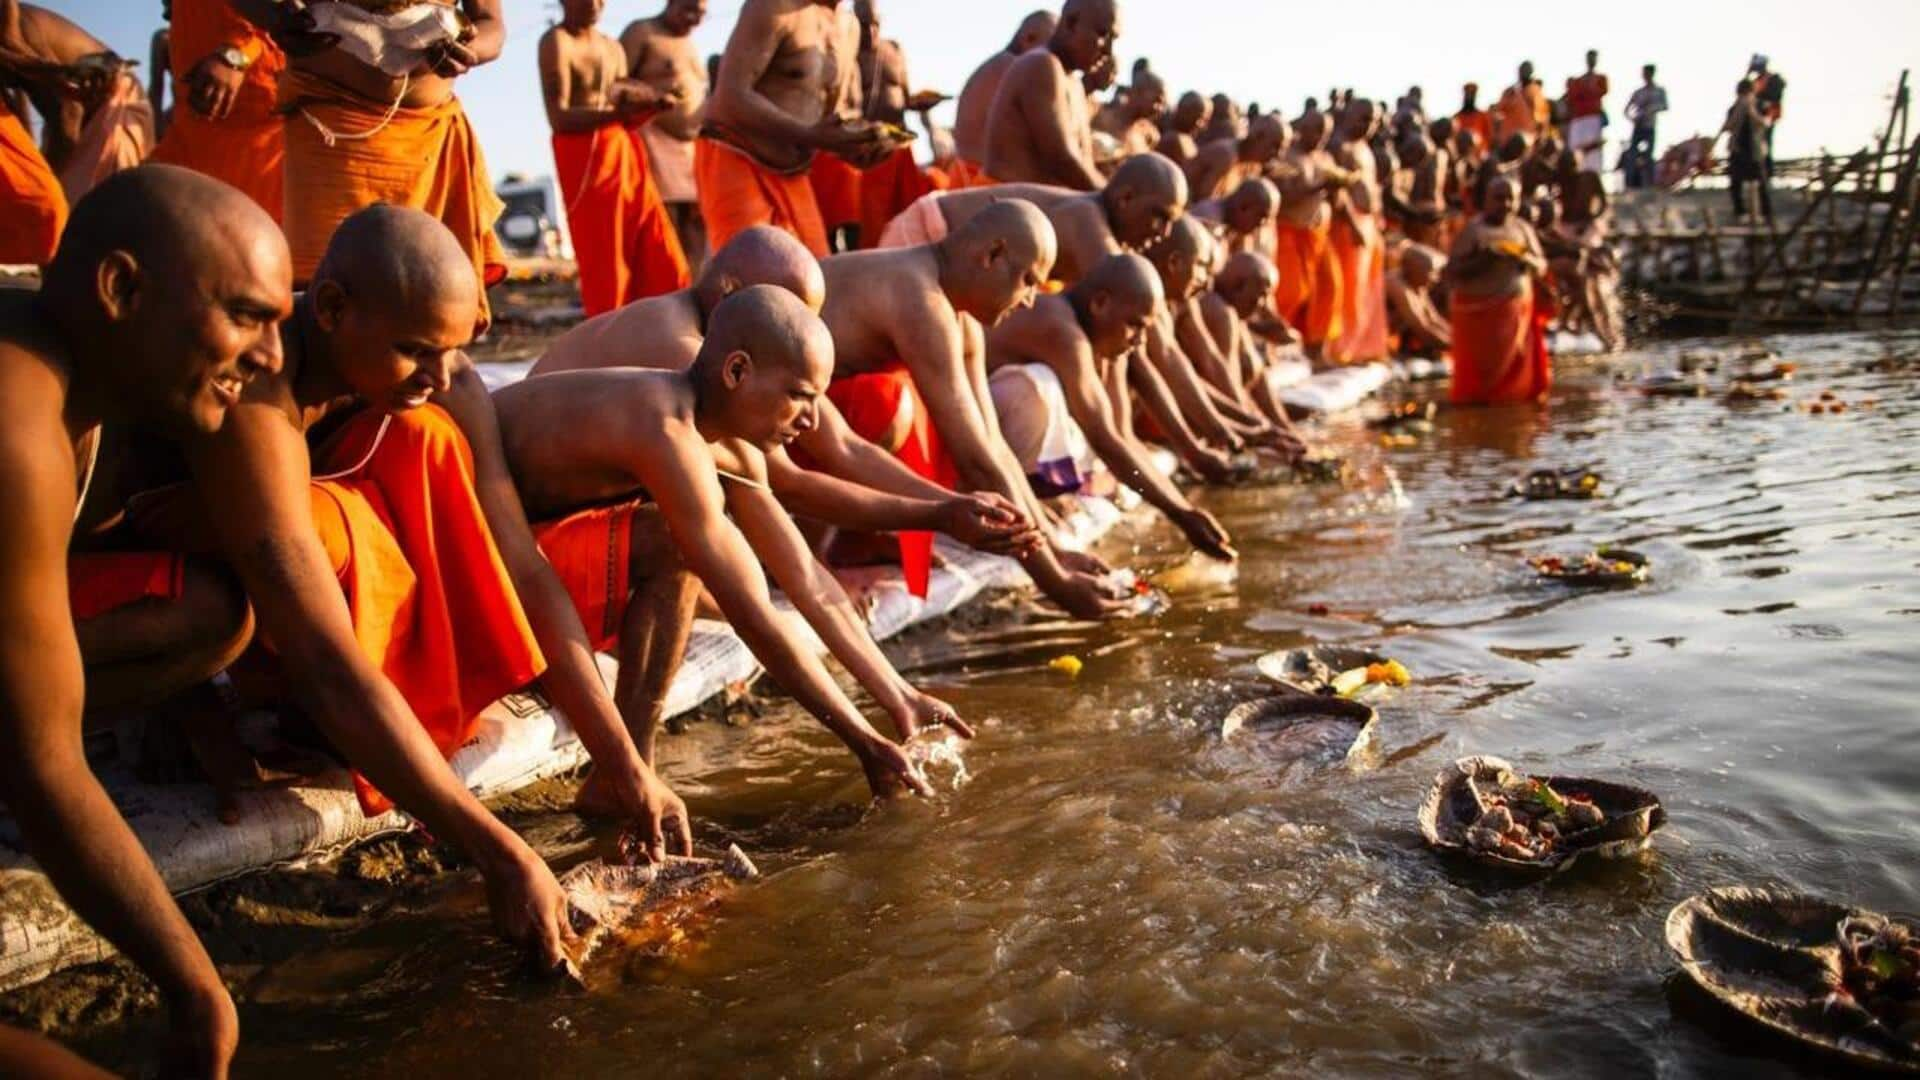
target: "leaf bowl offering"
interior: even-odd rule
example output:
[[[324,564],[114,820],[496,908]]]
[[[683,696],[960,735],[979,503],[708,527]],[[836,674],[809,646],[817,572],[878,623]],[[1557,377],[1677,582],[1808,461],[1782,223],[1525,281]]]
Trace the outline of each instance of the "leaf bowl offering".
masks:
[[[1528,562],[1540,577],[1566,585],[1593,587],[1614,587],[1642,584],[1650,577],[1651,561],[1642,554],[1626,549],[1604,546],[1578,559],[1552,555],[1531,557]]]
[[[1321,757],[1344,763],[1351,762],[1368,748],[1374,737],[1378,714],[1372,707],[1346,699],[1289,691],[1240,704],[1227,713],[1220,726],[1220,737],[1227,740],[1243,733],[1261,735],[1264,747],[1288,757]]]
[[[1417,814],[1421,832],[1430,848],[1499,870],[1522,873],[1556,873],[1587,856],[1608,859],[1629,857],[1651,846],[1651,834],[1665,823],[1666,815],[1658,796],[1644,789],[1596,779],[1518,774],[1505,760],[1487,755],[1463,758],[1439,771]]]
[[[1772,890],[1734,887],[1710,890],[1681,902],[1668,914],[1665,929],[1667,943],[1688,979],[1706,994],[1735,1013],[1782,1036],[1867,1069],[1920,1073],[1920,925],[1910,919],[1853,908],[1818,898]]]
[[[1255,664],[1263,677],[1304,694],[1353,698],[1377,688],[1408,686],[1412,677],[1404,666],[1380,653],[1361,648],[1325,645],[1272,652],[1260,657]]]
[[[1515,479],[1507,489],[1510,496],[1534,501],[1567,499],[1590,500],[1600,496],[1602,479],[1599,473],[1587,468],[1575,467],[1563,469],[1539,469]]]

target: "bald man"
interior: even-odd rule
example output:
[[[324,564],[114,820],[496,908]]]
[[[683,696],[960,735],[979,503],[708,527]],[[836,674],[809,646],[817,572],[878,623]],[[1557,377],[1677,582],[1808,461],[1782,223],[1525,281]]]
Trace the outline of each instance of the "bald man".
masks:
[[[878,0],[855,0],[854,13],[860,27],[859,62],[861,115],[868,120],[904,129],[908,111],[920,112],[924,126],[932,130],[927,111],[946,100],[946,95],[930,90],[913,90],[905,52],[899,42],[882,36]],[[887,224],[919,198],[942,186],[920,168],[912,145],[900,145],[880,161],[865,169],[860,176],[859,245],[864,248],[876,247]]]
[[[1030,308],[1015,312],[988,333],[986,347],[994,400],[1007,440],[1041,496],[1071,494],[1082,488],[1094,457],[1168,517],[1197,549],[1222,560],[1236,557],[1227,533],[1211,515],[1193,506],[1152,462],[1143,445],[1127,435],[1128,425],[1118,410],[1126,408],[1127,363],[1165,302],[1160,277],[1140,255],[1116,254],[1099,263],[1063,294],[1042,297]]]
[[[1266,247],[1269,229],[1276,219],[1281,201],[1278,187],[1265,178],[1256,176],[1243,182],[1225,199],[1213,199],[1196,204],[1192,212],[1194,216],[1218,226],[1229,253]]]
[[[992,204],[938,243],[833,257],[824,262],[828,296],[822,312],[836,345],[836,371],[831,396],[856,430],[893,451],[919,474],[939,484],[1001,496],[1038,522],[1047,519],[998,429],[984,361],[982,327],[992,327],[1031,303],[1054,260],[1054,236],[1045,218],[1030,203],[1008,200]],[[1082,559],[1043,543],[1024,555],[1023,564],[1041,590],[1078,616],[1099,617],[1109,613],[1109,597]]]
[[[1330,151],[1335,164],[1350,174],[1350,180],[1334,205],[1334,224],[1331,235],[1333,251],[1339,261],[1342,284],[1341,332],[1330,344],[1326,355],[1338,363],[1351,364],[1379,362],[1388,356],[1385,293],[1385,229],[1382,206],[1382,172],[1372,144],[1382,122],[1380,107],[1369,99],[1355,97],[1344,107]]]
[[[352,767],[362,808],[371,815],[396,804],[470,857],[484,875],[496,921],[505,936],[529,945],[550,969],[560,963],[570,933],[565,898],[544,861],[472,796],[445,762],[470,736],[481,709],[538,677],[595,758],[595,771],[580,796],[580,807],[638,819],[659,855],[666,823],[677,818],[679,847],[686,847],[685,807],[645,766],[605,693],[569,599],[536,548],[504,466],[483,392],[464,352],[477,321],[478,288],[464,250],[440,224],[420,211],[374,206],[344,220],[288,322],[283,370],[254,380],[219,432],[189,439],[176,475],[184,480],[134,500],[132,514],[140,531],[191,550],[205,544],[220,554],[244,582],[270,652],[259,660],[283,681],[240,688],[253,697],[290,693]],[[200,510],[216,505],[225,511],[214,527]],[[149,454],[162,482],[172,463]]]
[[[1438,250],[1419,244],[1409,244],[1402,250],[1399,265],[1387,275],[1387,298],[1392,331],[1398,342],[1397,355],[1404,357],[1439,358],[1450,349],[1452,340],[1451,327],[1433,300],[1432,287],[1445,270],[1446,259]]]
[[[1217,92],[1210,100],[1210,109],[1206,122],[1196,137],[1196,144],[1201,145],[1226,139],[1238,140],[1247,134],[1248,127],[1245,115],[1240,105],[1227,94]]]
[[[1027,15],[1006,47],[985,60],[967,80],[957,100],[953,134],[957,159],[954,177],[956,189],[993,184],[995,180],[986,174],[983,164],[987,155],[987,130],[992,107],[1002,81],[1020,55],[1049,42],[1057,27],[1057,18],[1051,11],[1038,10]]]
[[[1215,276],[1211,290],[1198,301],[1201,323],[1213,344],[1227,360],[1230,385],[1222,388],[1244,407],[1248,403],[1273,434],[1266,443],[1297,457],[1306,447],[1278,394],[1286,384],[1279,378],[1285,370],[1275,362],[1281,358],[1276,346],[1292,347],[1297,343],[1286,334],[1285,325],[1272,326],[1269,304],[1278,272],[1271,260],[1261,253],[1249,251],[1232,255]]]
[[[1325,149],[1330,123],[1324,112],[1305,112],[1296,124],[1296,135],[1285,158],[1289,167],[1278,181],[1283,199],[1277,220],[1275,261],[1280,278],[1273,300],[1278,312],[1302,337],[1309,356],[1318,360],[1327,342],[1342,333],[1341,317],[1344,307],[1344,283],[1331,239],[1334,219],[1333,200],[1351,180],[1353,175],[1337,165]]]
[[[1383,206],[1398,218],[1402,232],[1413,243],[1437,247],[1443,242],[1448,209],[1447,194],[1452,168],[1450,148],[1433,142],[1426,131],[1414,129],[1402,141],[1399,148],[1404,184],[1403,189],[1383,189]]]
[[[1530,225],[1515,212],[1518,189],[1511,177],[1496,174],[1487,184],[1482,211],[1457,237],[1448,258],[1447,277],[1451,284],[1450,311],[1454,361],[1450,397],[1454,404],[1504,404],[1543,401],[1551,386],[1551,363],[1536,297],[1547,268],[1539,242]]]
[[[1161,137],[1157,145],[1157,151],[1183,167],[1197,154],[1199,134],[1211,119],[1212,108],[1209,99],[1196,91],[1186,91],[1166,117]]]
[[[1166,302],[1145,333],[1139,357],[1147,362],[1130,364],[1128,372],[1132,390],[1144,413],[1136,418],[1135,432],[1170,446],[1183,465],[1210,483],[1230,482],[1235,475],[1228,453],[1242,449],[1245,441],[1231,431],[1206,395],[1204,383],[1177,341],[1173,312],[1199,295],[1211,281],[1213,252],[1218,245],[1205,225],[1190,215],[1179,220],[1168,236],[1145,252],[1160,279]]]
[[[1006,74],[990,108],[985,136],[985,171],[998,182],[1052,184],[1087,191],[1098,190],[1105,181],[1093,157],[1091,117],[1084,85],[1076,76],[1108,61],[1120,32],[1119,0],[1066,0],[1057,27],[1044,48],[1032,50],[1016,59]]]
[[[875,163],[896,148],[882,125],[862,120],[857,116],[857,27],[849,13],[844,24],[833,0],[746,0],[728,42],[696,152],[696,171],[701,209],[713,248],[722,247],[745,228],[766,223],[795,234],[817,258],[829,254],[828,226],[808,175],[817,154],[829,154],[857,167]]]
[[[1291,141],[1291,129],[1277,113],[1264,113],[1248,125],[1247,134],[1241,138],[1222,138],[1203,144],[1185,166],[1189,186],[1197,201],[1224,197],[1247,180],[1265,175],[1279,160]]]
[[[932,194],[917,202],[882,238],[882,247],[911,246],[939,241],[993,203],[1019,199],[1040,208],[1054,229],[1059,251],[1052,278],[1070,284],[1101,259],[1123,250],[1140,251],[1163,238],[1188,205],[1188,188],[1180,169],[1158,154],[1145,154],[1125,160],[1099,192],[1087,193],[1064,187],[1034,184],[1005,184],[983,189]]]
[[[1159,121],[1167,107],[1167,93],[1164,81],[1154,72],[1144,68],[1136,72],[1129,85],[1122,90],[1113,101],[1103,106],[1096,112],[1093,122],[1094,129],[1112,137],[1118,145],[1120,157],[1124,159],[1154,151],[1160,139]]]
[[[684,288],[690,281],[689,266],[652,173],[638,124],[648,113],[673,103],[651,84],[630,78],[625,50],[597,27],[602,0],[563,0],[561,21],[548,29],[537,44],[542,95],[552,135],[551,144],[574,251],[583,310],[589,318],[636,300]]]
[[[673,222],[684,254],[692,266],[700,266],[707,254],[705,228],[699,212],[694,171],[694,147],[709,90],[706,65],[691,35],[706,17],[706,0],[669,0],[659,15],[631,22],[619,37],[631,77],[652,86],[666,104],[640,128],[651,173]]]
[[[846,594],[808,554],[804,541],[772,496],[765,457],[809,431],[832,372],[833,344],[825,327],[800,298],[780,287],[756,284],[716,304],[695,359],[685,371],[626,369],[568,371],[526,379],[495,395],[506,450],[528,511],[551,523],[542,530],[629,528],[636,570],[646,574],[632,598],[609,597],[622,614],[623,671],[643,666],[659,697],[677,669],[692,622],[697,577],[712,593],[730,623],[777,681],[855,753],[876,796],[928,790],[900,746],[873,729],[771,603],[757,553],[779,548],[811,571],[788,576],[773,559],[768,567],[843,661],[893,715],[902,740],[926,723],[973,733],[948,706],[908,686],[878,652]],[[649,728],[635,733],[650,753],[657,710],[639,719]]]
[[[170,1014],[180,1071],[224,1077],[238,1037],[237,1015],[219,975],[134,835],[86,763],[81,720],[89,702],[78,618],[138,606],[162,618],[173,604],[187,610],[220,581],[169,556],[70,554],[76,523],[95,524],[109,512],[89,499],[103,428],[152,430],[174,440],[220,430],[248,383],[281,367],[278,324],[292,304],[287,250],[271,219],[236,190],[184,170],[150,167],[121,173],[100,184],[79,204],[39,291],[0,293],[0,394],[9,405],[9,421],[0,432],[0,467],[8,478],[0,524],[0,611],[9,629],[0,644],[0,790],[32,856],[72,908],[153,979]],[[235,609],[230,588],[208,610]],[[147,657],[161,673],[172,658],[158,651]],[[176,667],[167,679],[207,677]]]

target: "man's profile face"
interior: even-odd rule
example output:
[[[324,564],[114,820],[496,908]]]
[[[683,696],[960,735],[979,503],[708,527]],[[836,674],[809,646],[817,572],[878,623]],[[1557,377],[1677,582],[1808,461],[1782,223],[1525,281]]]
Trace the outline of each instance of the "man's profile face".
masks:
[[[588,26],[596,24],[604,8],[604,0],[562,0],[562,10],[565,21],[575,26],[584,25]]]
[[[830,381],[833,364],[832,341],[822,323],[815,333],[807,333],[805,341],[792,344],[801,354],[795,358],[774,357],[763,363],[748,359],[744,374],[733,387],[733,410],[738,435],[766,451],[786,445],[817,426],[818,401]],[[729,369],[735,366],[735,356],[728,359]]]
[[[1064,59],[1076,70],[1091,71],[1104,58],[1109,58],[1121,30],[1117,5],[1103,5],[1089,5],[1088,9],[1076,14],[1066,36]]]
[[[1173,223],[1185,210],[1185,199],[1160,193],[1147,193],[1136,190],[1120,200],[1116,208],[1114,224],[1115,237],[1124,245],[1135,250],[1143,249],[1161,241],[1170,233]]]
[[[247,384],[258,374],[280,370],[282,360],[279,324],[292,308],[290,261],[278,233],[263,233],[250,239],[231,235],[217,237],[213,257],[198,260],[188,273],[162,273],[158,267],[138,268],[135,302],[128,315],[131,339],[142,343],[136,377],[145,400],[157,403],[157,413],[147,418],[161,431],[213,433],[222,427],[228,409],[237,404]]]
[[[985,326],[996,326],[1015,310],[1031,308],[1050,272],[1054,261],[1052,251],[1037,250],[1038,246],[1020,251],[1025,245],[1016,245],[1001,249],[989,257],[987,272],[989,284],[986,316],[982,321]]]
[[[445,392],[472,336],[478,313],[477,298],[444,297],[406,304],[384,302],[384,298],[354,296],[332,281],[316,287],[315,300],[329,333],[341,375],[355,394],[376,408],[389,412],[402,412],[425,405],[436,392]],[[322,290],[341,290],[338,300],[322,294]]]
[[[677,35],[689,34],[701,24],[706,14],[706,0],[671,0],[663,15],[662,21],[668,30]]]

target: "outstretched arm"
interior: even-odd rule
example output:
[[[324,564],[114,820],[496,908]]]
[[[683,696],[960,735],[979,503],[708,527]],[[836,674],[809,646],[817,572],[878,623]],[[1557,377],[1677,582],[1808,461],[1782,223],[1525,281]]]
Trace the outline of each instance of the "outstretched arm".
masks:
[[[82,739],[84,675],[69,605],[66,551],[74,509],[75,473],[71,463],[48,451],[65,443],[66,431],[50,407],[38,415],[18,409],[0,436],[0,468],[8,477],[8,511],[0,519],[0,615],[9,631],[0,640],[0,793],[20,827],[26,846],[70,906],[156,982],[171,1012],[176,1040],[190,1052],[193,1072],[224,1077],[239,1034],[236,1013],[216,970],[143,848],[85,761]],[[41,389],[50,400],[58,392],[50,386]]]
[[[908,739],[927,721],[943,723],[969,738],[974,733],[950,707],[921,693],[899,674],[878,648],[856,608],[837,580],[814,556],[792,521],[771,494],[733,483],[726,494],[731,516],[770,575],[835,656],[893,720],[900,739]]]
[[[1225,421],[1205,392],[1195,366],[1179,345],[1172,315],[1162,315],[1149,330],[1148,358],[1175,400],[1182,414],[1198,435],[1230,450],[1239,450],[1242,440],[1229,429]]]
[[[1154,364],[1141,357],[1136,357],[1136,361],[1128,366],[1128,383],[1132,390],[1138,393],[1147,413],[1166,438],[1182,462],[1208,480],[1219,482],[1226,479],[1231,471],[1231,463],[1220,453],[1202,445],[1188,424],[1172,392]]]
[[[690,428],[661,438],[657,447],[636,457],[636,471],[657,502],[685,562],[710,590],[728,621],[774,680],[847,745],[861,762],[875,795],[888,796],[906,788],[930,794],[924,780],[918,779],[901,748],[875,731],[772,605],[763,570],[741,531],[724,513],[725,499],[706,443]]]
[[[476,489],[484,516],[548,666],[541,683],[588,750],[595,765],[594,785],[612,793],[616,805],[647,828],[649,854],[657,860],[666,854],[669,820],[678,822],[672,835],[681,854],[692,854],[690,825],[683,801],[644,763],[601,677],[587,633],[569,594],[537,545],[507,463],[495,410],[484,383],[469,361],[457,369],[451,389],[434,398],[458,423],[472,449]]]

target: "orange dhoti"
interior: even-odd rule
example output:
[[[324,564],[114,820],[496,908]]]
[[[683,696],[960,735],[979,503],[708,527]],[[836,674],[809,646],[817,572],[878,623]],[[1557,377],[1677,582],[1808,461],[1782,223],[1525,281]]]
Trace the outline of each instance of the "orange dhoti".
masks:
[[[1384,360],[1388,357],[1385,285],[1385,246],[1378,219],[1362,216],[1360,231],[1337,224],[1331,234],[1331,248],[1339,265],[1342,285],[1339,335],[1327,346],[1330,358],[1342,364],[1369,363]]]
[[[1455,291],[1451,300],[1453,372],[1450,397],[1454,404],[1498,404],[1535,401],[1544,397],[1551,386],[1551,363],[1545,344],[1544,328],[1537,317],[1532,283],[1523,281],[1519,292],[1508,296],[1480,297]]]
[[[805,170],[783,174],[763,165],[735,147],[704,135],[695,144],[695,169],[701,213],[707,227],[710,250],[717,252],[738,233],[757,225],[770,225],[796,236],[818,259],[829,254],[827,231]]]
[[[834,155],[820,153],[815,155],[807,176],[828,235],[837,230],[860,222],[864,176],[858,168]]]
[[[982,165],[969,159],[956,157],[946,170],[951,182],[950,189],[956,191],[979,187],[997,186],[998,182],[988,174]]]
[[[834,380],[826,394],[844,416],[850,428],[862,438],[886,448],[917,475],[947,488],[955,488],[958,476],[911,375],[903,364],[895,364],[881,370]],[[927,532],[901,532],[899,537],[904,575],[910,591],[917,597],[926,597],[932,561],[932,534]],[[904,428],[904,440],[896,436]]]
[[[1280,278],[1274,296],[1276,309],[1302,337],[1307,346],[1319,346],[1340,335],[1342,330],[1343,280],[1339,263],[1332,248],[1330,226],[1307,228],[1281,221],[1276,228],[1276,264]]]
[[[594,507],[533,527],[537,542],[572,599],[594,649],[609,652],[617,643],[631,590],[631,541],[634,513],[645,504],[637,500],[609,506]]]
[[[944,184],[937,185],[918,165],[910,147],[901,147],[881,163],[862,173],[860,188],[860,244],[863,249],[879,247],[886,228],[894,219],[920,199]]]
[[[283,214],[284,119],[276,110],[277,85],[285,64],[284,55],[267,36],[231,10],[226,0],[173,0],[168,35],[176,104],[164,134],[150,160],[200,171],[245,192],[279,221]],[[200,115],[188,102],[185,80],[199,60],[230,45],[253,57],[228,116],[216,121]]]
[[[689,268],[677,234],[659,192],[651,178],[644,146],[637,130],[616,122],[588,132],[554,134],[552,145],[575,253],[584,312],[589,317],[611,311],[632,301],[676,291],[692,283]]]
[[[68,216],[69,205],[61,186],[22,121],[0,103],[0,264],[44,265],[52,259]]]
[[[312,501],[315,524],[343,588],[359,644],[401,694],[442,754],[449,757],[471,737],[478,715],[493,702],[539,677],[546,665],[484,516],[475,488],[471,449],[457,425],[435,405],[390,416],[369,411],[353,418],[314,455]],[[355,783],[363,810],[372,816],[392,804],[356,772]]]
[[[349,215],[377,202],[420,209],[443,222],[469,255],[482,285],[481,320],[491,322],[484,289],[506,275],[504,252],[493,227],[504,206],[490,183],[480,145],[457,98],[424,108],[398,108],[388,115],[388,105],[350,96],[329,83],[291,71],[281,81],[281,100],[286,111],[284,208],[283,224],[292,254],[296,283],[310,280],[337,225]]]
[[[154,149],[155,131],[153,111],[143,86],[130,74],[122,72],[114,81],[104,100],[88,118],[60,173],[60,181],[70,205],[76,203],[98,183],[114,173],[140,165]]]

